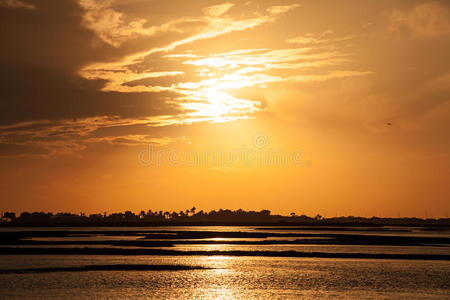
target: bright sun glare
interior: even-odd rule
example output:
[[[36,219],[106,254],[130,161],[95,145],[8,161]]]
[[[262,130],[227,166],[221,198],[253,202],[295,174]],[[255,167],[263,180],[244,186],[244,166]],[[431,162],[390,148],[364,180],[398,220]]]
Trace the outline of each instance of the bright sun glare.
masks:
[[[261,110],[260,102],[250,99],[239,98],[232,95],[231,91],[247,87],[259,86],[263,88],[266,81],[263,77],[252,74],[258,69],[243,67],[240,64],[240,57],[229,57],[225,63],[221,58],[211,58],[191,63],[198,66],[204,67],[195,71],[201,79],[197,82],[182,83],[178,86],[180,91],[186,95],[186,101],[182,104],[185,109],[192,111],[188,116],[194,121],[207,121],[215,123],[232,121],[238,119],[243,119],[250,118],[251,115]]]

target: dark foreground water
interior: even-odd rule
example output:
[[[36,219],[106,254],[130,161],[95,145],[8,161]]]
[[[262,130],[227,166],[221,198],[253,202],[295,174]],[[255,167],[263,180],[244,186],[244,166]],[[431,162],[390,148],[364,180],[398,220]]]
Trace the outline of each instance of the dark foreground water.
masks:
[[[317,234],[341,237],[342,231],[302,231],[301,236],[290,237],[242,238],[202,238],[179,235],[164,240],[174,240],[175,244],[169,247],[151,247],[166,249],[179,250],[175,256],[155,255],[48,255],[0,254],[0,270],[9,270],[11,273],[0,273],[0,299],[293,299],[306,298],[387,299],[450,299],[450,261],[445,258],[450,252],[447,244],[381,245],[354,245],[350,244],[336,245],[334,240],[320,244],[283,244],[269,245],[226,244],[235,241],[253,242],[258,241],[290,241],[326,237],[320,236],[309,236]],[[148,232],[138,233],[132,229],[107,229],[113,231],[130,230],[130,235],[120,233],[121,238],[116,235],[102,234],[95,229],[84,229],[87,234],[71,234],[55,237],[40,233],[38,237],[22,237],[31,244],[9,243],[1,248],[51,248],[55,249],[100,247],[105,250],[106,244],[94,245],[88,243],[94,241],[129,240],[148,240]],[[296,257],[256,256],[201,255],[191,254],[192,249],[213,250],[240,250],[248,253],[262,249],[274,252],[279,251],[346,253],[370,253],[443,255],[440,260],[426,259],[383,259]],[[428,232],[420,230],[407,229],[399,232],[388,230],[384,232],[363,231],[351,232],[345,235],[415,237],[448,238],[448,232]],[[264,229],[235,227],[160,228],[157,230],[166,231],[250,232],[268,232]],[[116,265],[126,265],[202,267],[207,269],[161,270],[122,270]],[[68,271],[67,267],[94,266],[112,265],[111,271]],[[87,242],[83,245],[57,244],[62,241]],[[124,246],[110,245],[109,248],[124,249]],[[145,248],[140,246],[126,246],[126,249]],[[359,243],[357,238],[344,243]],[[299,232],[284,230],[275,232]],[[176,241],[185,243],[177,246]],[[159,236],[151,236],[152,240]]]

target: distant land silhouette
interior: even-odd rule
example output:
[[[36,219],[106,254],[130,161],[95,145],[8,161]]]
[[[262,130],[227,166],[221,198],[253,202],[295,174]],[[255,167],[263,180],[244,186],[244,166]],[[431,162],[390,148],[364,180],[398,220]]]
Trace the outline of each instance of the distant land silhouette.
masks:
[[[194,207],[190,209],[177,211],[142,211],[138,214],[128,211],[118,213],[88,214],[83,213],[77,214],[60,212],[55,214],[42,212],[22,212],[19,216],[14,212],[3,212],[0,221],[0,226],[6,227],[21,226],[133,226],[160,226],[183,225],[197,225],[201,226],[214,225],[273,225],[288,226],[297,225],[320,226],[416,226],[445,227],[450,226],[450,218],[428,219],[414,218],[390,218],[374,217],[368,218],[364,217],[346,216],[326,218],[320,215],[313,217],[292,213],[288,216],[278,215],[272,215],[270,210],[252,211],[222,209],[206,212],[202,210],[199,211]]]

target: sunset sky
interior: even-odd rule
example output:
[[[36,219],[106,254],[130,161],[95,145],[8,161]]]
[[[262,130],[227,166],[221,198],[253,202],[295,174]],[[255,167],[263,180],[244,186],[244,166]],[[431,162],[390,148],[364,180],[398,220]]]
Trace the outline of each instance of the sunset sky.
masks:
[[[254,210],[268,209],[275,213],[319,214],[331,217],[336,215],[446,217],[450,209],[450,1],[327,1],[323,0],[299,1],[95,0],[0,0],[0,210],[24,211],[114,212],[128,210],[177,210],[195,207],[206,210],[224,208]],[[286,161],[274,159],[273,154],[285,154]]]

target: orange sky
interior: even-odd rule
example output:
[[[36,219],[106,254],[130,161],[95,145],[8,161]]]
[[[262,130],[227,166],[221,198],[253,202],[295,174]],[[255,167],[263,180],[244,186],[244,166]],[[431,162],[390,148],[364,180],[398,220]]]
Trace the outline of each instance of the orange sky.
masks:
[[[0,170],[1,210],[34,211],[108,212],[130,210],[178,210],[195,206],[199,209],[268,209],[275,213],[338,215],[446,217],[450,208],[450,3],[446,1],[175,1],[106,0],[50,1],[0,0],[1,45],[0,56]]]

